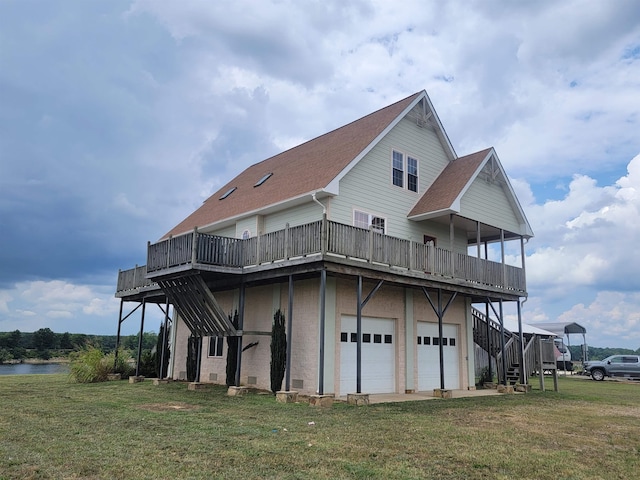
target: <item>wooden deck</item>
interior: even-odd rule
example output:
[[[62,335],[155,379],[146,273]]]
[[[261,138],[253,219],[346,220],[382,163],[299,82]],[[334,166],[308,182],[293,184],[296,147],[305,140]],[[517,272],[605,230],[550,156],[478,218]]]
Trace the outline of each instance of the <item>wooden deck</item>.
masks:
[[[189,270],[198,270],[234,274],[241,274],[263,269],[270,270],[314,262],[330,262],[379,271],[390,270],[395,275],[457,283],[480,290],[499,291],[515,296],[526,296],[525,271],[520,268],[467,255],[440,248],[382,234],[372,230],[359,228],[326,220],[320,220],[312,223],[296,226],[246,239],[238,239],[207,234],[196,231],[173,237],[148,246],[147,265],[119,272],[116,296],[125,297],[129,291],[158,288],[153,279],[172,273]]]

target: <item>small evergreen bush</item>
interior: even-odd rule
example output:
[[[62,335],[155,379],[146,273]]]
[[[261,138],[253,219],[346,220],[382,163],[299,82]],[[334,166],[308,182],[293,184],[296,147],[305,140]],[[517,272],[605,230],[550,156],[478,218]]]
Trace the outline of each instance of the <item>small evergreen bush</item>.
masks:
[[[274,394],[281,389],[286,367],[286,357],[287,343],[285,325],[285,315],[278,309],[274,315],[274,320],[272,328],[271,343],[271,366],[270,370],[271,390]]]

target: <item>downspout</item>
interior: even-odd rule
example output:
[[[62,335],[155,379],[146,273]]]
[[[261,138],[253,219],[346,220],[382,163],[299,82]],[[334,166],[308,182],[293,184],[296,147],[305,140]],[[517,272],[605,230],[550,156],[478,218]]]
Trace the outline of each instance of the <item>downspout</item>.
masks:
[[[326,215],[327,211],[326,206],[316,198],[316,193],[315,191],[312,195],[312,200],[320,206],[322,207],[323,211],[323,216]]]

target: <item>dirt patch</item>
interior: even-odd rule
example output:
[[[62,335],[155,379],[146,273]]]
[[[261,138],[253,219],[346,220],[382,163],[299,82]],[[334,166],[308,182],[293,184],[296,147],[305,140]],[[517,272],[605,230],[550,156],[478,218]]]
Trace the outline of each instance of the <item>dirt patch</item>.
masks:
[[[138,408],[149,411],[158,412],[190,411],[198,410],[200,407],[196,405],[178,402],[171,403],[164,403],[148,404],[140,405]]]

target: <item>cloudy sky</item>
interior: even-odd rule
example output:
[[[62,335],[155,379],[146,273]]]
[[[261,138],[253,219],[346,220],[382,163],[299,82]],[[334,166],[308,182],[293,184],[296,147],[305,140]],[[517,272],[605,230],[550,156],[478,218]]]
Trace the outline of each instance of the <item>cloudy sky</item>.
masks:
[[[57,332],[115,334],[119,302],[113,297],[118,270],[146,262],[146,242],[157,240],[224,183],[247,166],[425,88],[459,156],[494,145],[537,236],[526,245],[529,298],[523,309],[525,322],[575,321],[587,327],[590,345],[640,348],[640,261],[636,249],[640,236],[640,8],[636,1],[436,1],[328,0],[301,2],[283,0],[185,1],[111,1],[0,0],[0,331],[33,331],[46,326]],[[124,322],[124,333],[134,333],[139,327],[137,319]]]

